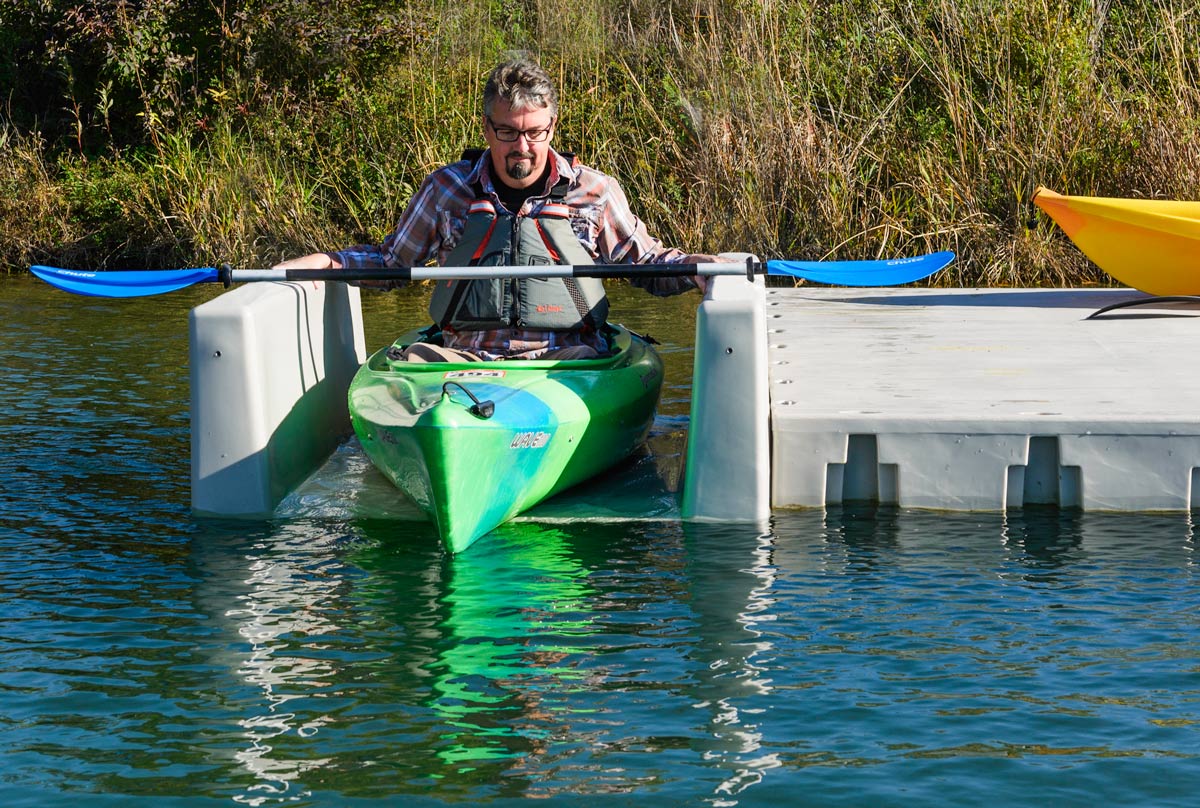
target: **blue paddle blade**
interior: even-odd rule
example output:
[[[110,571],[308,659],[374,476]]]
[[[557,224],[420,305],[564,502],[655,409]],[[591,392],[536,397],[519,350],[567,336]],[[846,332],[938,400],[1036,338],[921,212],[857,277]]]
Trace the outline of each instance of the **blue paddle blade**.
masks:
[[[954,260],[955,255],[951,250],[923,255],[887,260],[839,261],[805,261],[771,260],[766,262],[768,275],[787,275],[825,284],[849,286],[890,286],[908,283],[926,278],[944,267]]]
[[[154,295],[174,291],[202,282],[218,281],[218,269],[213,267],[176,270],[148,271],[114,271],[90,272],[43,266],[31,266],[31,272],[48,283],[66,291],[81,295],[118,298]]]

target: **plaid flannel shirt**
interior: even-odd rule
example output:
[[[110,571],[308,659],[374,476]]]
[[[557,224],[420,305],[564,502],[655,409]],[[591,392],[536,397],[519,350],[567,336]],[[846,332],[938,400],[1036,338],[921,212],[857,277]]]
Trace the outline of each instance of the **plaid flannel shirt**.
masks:
[[[348,269],[383,268],[401,266],[423,266],[435,261],[442,264],[461,238],[477,180],[495,205],[501,206],[490,176],[490,152],[474,164],[464,159],[429,174],[403,213],[395,230],[379,245],[361,245],[329,254]],[[528,215],[547,202],[549,189],[563,176],[571,181],[563,202],[570,208],[570,223],[583,248],[598,262],[640,264],[681,262],[688,255],[677,249],[664,247],[631,211],[627,199],[615,179],[593,169],[577,164],[550,150],[550,175],[545,188],[526,202],[521,213]],[[484,358],[535,358],[550,349],[586,344],[603,353],[607,350],[603,335],[510,328],[497,330],[452,332],[445,334],[446,346],[467,350]],[[668,296],[696,288],[690,277],[632,279],[632,283],[658,296]],[[394,289],[405,284],[403,280],[363,285]]]

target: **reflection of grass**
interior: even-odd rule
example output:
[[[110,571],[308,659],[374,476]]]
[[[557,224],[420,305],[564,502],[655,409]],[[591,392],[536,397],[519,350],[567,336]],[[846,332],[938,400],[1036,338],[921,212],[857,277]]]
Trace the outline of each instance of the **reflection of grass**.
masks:
[[[1200,19],[1183,0],[1154,3],[915,2],[667,3],[500,4],[479,0],[450,5],[421,1],[360,9],[283,4],[228,21],[218,5],[192,19],[164,20],[172,6],[93,30],[60,59],[6,67],[25,71],[10,119],[46,129],[0,128],[0,260],[11,267],[42,259],[85,265],[270,262],[283,254],[383,237],[423,175],[478,142],[480,79],[505,49],[532,46],[561,86],[564,107],[555,143],[621,178],[637,210],[664,240],[698,250],[742,249],[777,257],[865,257],[950,247],[961,259],[940,277],[946,283],[1073,283],[1095,279],[1087,263],[1029,203],[1038,183],[1076,194],[1194,197],[1200,187],[1200,88],[1195,69]],[[41,14],[8,34],[16,47],[35,54],[71,31]],[[198,45],[217,51],[218,58],[196,58]],[[171,37],[153,36],[169,22]]]

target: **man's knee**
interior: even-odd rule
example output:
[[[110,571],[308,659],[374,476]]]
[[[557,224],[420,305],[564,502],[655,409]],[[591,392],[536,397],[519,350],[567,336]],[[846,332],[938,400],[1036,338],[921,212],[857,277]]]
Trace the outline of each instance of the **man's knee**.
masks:
[[[595,349],[589,346],[580,345],[559,348],[548,351],[539,358],[546,360],[561,360],[592,359],[597,358],[601,355]]]
[[[447,362],[472,362],[483,361],[477,356],[467,352],[426,343],[416,343],[407,347],[401,355],[404,360],[410,362],[440,363]]]

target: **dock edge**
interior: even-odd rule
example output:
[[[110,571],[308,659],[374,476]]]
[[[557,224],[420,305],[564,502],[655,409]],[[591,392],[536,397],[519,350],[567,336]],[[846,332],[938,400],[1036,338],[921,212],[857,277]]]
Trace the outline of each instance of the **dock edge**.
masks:
[[[682,517],[692,521],[766,521],[770,515],[769,375],[765,307],[765,284],[760,276],[751,281],[735,276],[715,276],[697,313],[691,408],[682,496]],[[750,256],[744,253],[724,253],[721,257],[743,261]]]
[[[189,317],[189,336],[192,510],[201,515],[236,517],[267,517],[292,489],[316,470],[350,431],[345,392],[354,373],[366,358],[359,290],[342,283],[249,283],[194,308]]]

